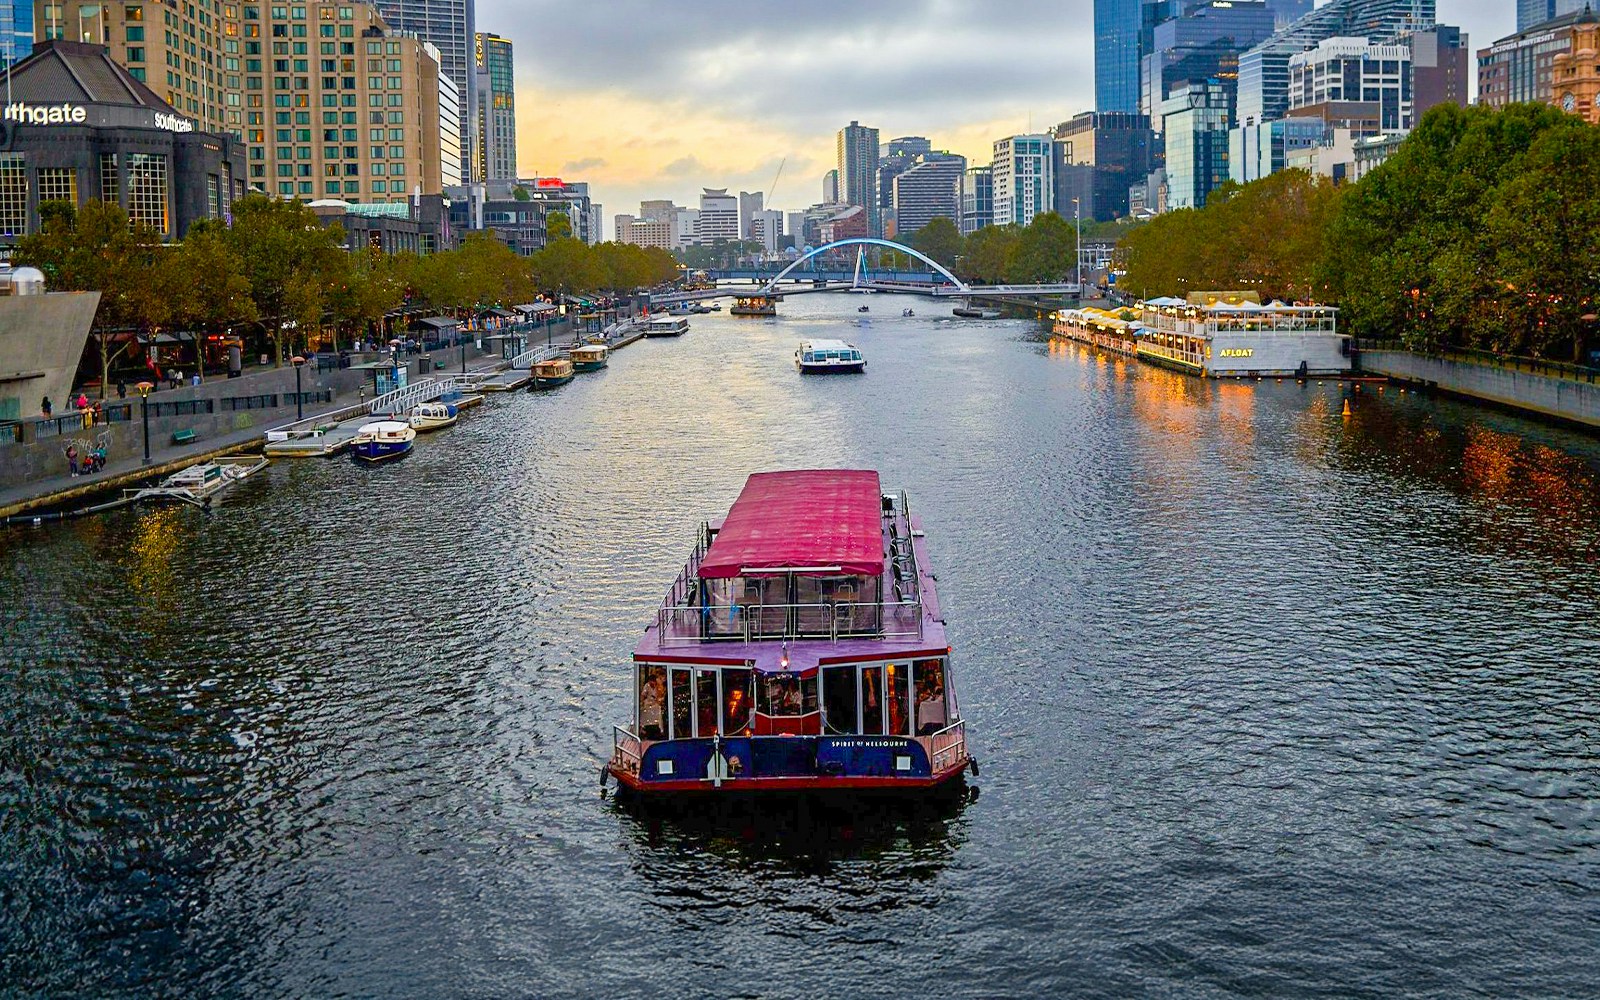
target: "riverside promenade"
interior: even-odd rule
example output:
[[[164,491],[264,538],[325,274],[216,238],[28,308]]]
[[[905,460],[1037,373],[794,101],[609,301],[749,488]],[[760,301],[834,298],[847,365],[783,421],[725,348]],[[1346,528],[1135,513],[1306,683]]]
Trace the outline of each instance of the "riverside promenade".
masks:
[[[138,398],[106,400],[107,404],[131,403],[131,419],[76,429],[37,441],[28,471],[36,470],[42,474],[15,476],[0,487],[0,520],[42,508],[68,505],[104,491],[161,477],[216,456],[261,449],[266,428],[297,419],[292,367],[253,370],[237,379],[214,378],[201,386],[151,392],[149,406],[174,408],[204,400],[262,400],[275,395],[278,406],[233,412],[244,426],[214,428],[180,444],[173,435],[205,419],[203,415],[167,412],[150,420],[150,462],[143,459],[143,425]],[[353,366],[312,375],[301,373],[302,395],[313,397],[299,407],[309,420],[316,413],[355,407],[373,397],[364,369]],[[83,455],[95,447],[105,447],[109,456],[105,467],[94,473],[71,474],[65,454],[70,443]],[[505,364],[497,354],[487,354],[468,344],[468,371],[494,370]],[[419,357],[407,359],[408,379],[418,379]],[[291,393],[280,392],[286,382]]]
[[[304,367],[297,381],[293,367],[261,367],[233,379],[215,377],[201,385],[154,391],[149,398],[149,462],[144,461],[143,402],[136,397],[106,399],[106,406],[119,408],[123,418],[80,428],[74,415],[52,421],[60,432],[25,443],[0,443],[0,523],[26,523],[35,512],[49,508],[79,509],[90,505],[90,498],[116,488],[144,483],[217,456],[263,449],[267,429],[298,423],[310,423],[329,413],[349,413],[374,397],[368,364],[380,355],[352,355],[349,367]],[[507,367],[497,337],[488,336],[480,347],[471,342],[405,358],[408,382],[460,373],[487,375]],[[600,336],[615,351],[644,336],[631,314],[600,330],[564,325],[554,346],[579,342],[584,336]],[[80,456],[103,447],[107,464],[97,472],[72,475],[65,453],[74,444]],[[304,401],[297,410],[294,393],[298,392]]]

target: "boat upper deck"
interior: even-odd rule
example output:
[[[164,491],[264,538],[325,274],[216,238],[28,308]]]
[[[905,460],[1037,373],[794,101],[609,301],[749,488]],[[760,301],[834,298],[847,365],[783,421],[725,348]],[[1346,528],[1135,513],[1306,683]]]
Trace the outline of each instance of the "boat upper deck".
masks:
[[[753,475],[724,521],[703,523],[695,549],[635,651],[635,659],[690,659],[702,662],[753,663],[760,671],[808,670],[825,660],[859,659],[947,649],[944,626],[919,520],[911,515],[905,495],[883,493],[876,472],[856,470],[805,470]]]

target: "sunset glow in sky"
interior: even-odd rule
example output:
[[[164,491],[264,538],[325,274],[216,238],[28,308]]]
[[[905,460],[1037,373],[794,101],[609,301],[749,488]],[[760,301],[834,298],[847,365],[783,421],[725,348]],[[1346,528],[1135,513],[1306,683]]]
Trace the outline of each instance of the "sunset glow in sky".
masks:
[[[637,212],[640,199],[665,198],[693,207],[703,186],[767,192],[784,157],[783,176],[767,199],[768,207],[795,211],[821,200],[821,174],[834,166],[834,132],[853,119],[880,129],[882,139],[918,134],[975,162],[988,162],[992,140],[1032,128],[1042,131],[1093,105],[1092,0],[1019,0],[1003,5],[952,0],[813,0],[802,7],[759,0],[602,0],[577,6],[538,0],[480,0],[477,27],[510,38],[515,44],[519,173],[588,181],[592,197],[603,204],[608,235],[614,214]],[[1439,21],[1467,29],[1474,50],[1515,29],[1512,0],[1439,0]]]

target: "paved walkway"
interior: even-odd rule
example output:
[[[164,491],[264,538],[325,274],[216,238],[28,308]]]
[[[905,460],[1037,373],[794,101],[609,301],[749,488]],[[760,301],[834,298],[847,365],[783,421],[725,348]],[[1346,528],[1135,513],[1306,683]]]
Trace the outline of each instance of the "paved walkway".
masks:
[[[0,520],[43,507],[75,507],[88,505],[87,497],[116,487],[134,484],[170,474],[204,459],[230,453],[253,450],[263,444],[266,426],[257,426],[184,445],[173,445],[165,434],[151,439],[151,461],[145,464],[141,455],[109,462],[105,468],[96,473],[73,476],[65,470],[66,462],[62,457],[63,473],[0,490]],[[329,412],[355,405],[366,397],[363,387],[336,396],[323,412]],[[494,370],[504,362],[497,355],[480,355],[468,360],[468,372]],[[642,332],[631,332],[611,343],[613,348],[624,346],[641,336]],[[448,376],[460,370],[458,366],[441,365],[428,375]],[[278,370],[258,367],[246,375]],[[152,398],[171,390],[152,391]],[[107,402],[117,401],[114,390]],[[233,380],[233,386],[243,386],[239,380]],[[280,425],[286,421],[280,418],[273,422]],[[441,360],[446,355],[435,354]]]

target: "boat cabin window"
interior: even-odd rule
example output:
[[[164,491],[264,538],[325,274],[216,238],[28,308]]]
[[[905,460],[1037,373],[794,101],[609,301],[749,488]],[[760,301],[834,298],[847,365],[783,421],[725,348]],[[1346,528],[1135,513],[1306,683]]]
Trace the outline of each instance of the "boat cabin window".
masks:
[[[717,734],[719,708],[719,700],[717,688],[717,670],[702,670],[697,672],[696,697],[696,735],[700,737],[708,737]]]
[[[777,717],[795,717],[818,712],[817,681],[816,676],[801,678],[794,674],[767,674],[758,686],[758,698],[757,709],[761,714]]]
[[[927,658],[908,663],[878,663],[829,666],[822,668],[822,693],[824,712],[824,731],[831,734],[926,736],[945,728],[952,711],[948,705],[944,661],[939,658]]]
[[[722,674],[723,695],[722,700],[723,710],[722,731],[726,736],[748,732],[753,704],[753,671],[746,669],[723,669]]]
[[[640,665],[638,701],[639,708],[638,735],[644,740],[658,740],[666,738],[666,706],[667,700],[666,671],[664,667],[653,665]]]
[[[942,662],[937,659],[916,660],[915,670],[916,696],[915,700],[917,735],[930,735],[944,728],[949,717],[946,694],[945,673]]]
[[[755,691],[754,672],[747,668],[690,667],[641,665],[639,672],[639,735],[646,740],[709,738],[719,733],[726,735],[749,733]]]
[[[677,739],[688,738],[693,735],[693,699],[692,670],[685,668],[675,668],[670,671],[670,691],[672,728],[670,736]]]
[[[880,666],[861,667],[860,674],[861,706],[861,733],[866,734],[884,734],[882,671]]]
[[[858,732],[858,714],[857,667],[852,665],[826,667],[822,669],[822,693],[824,709],[824,730],[833,734],[853,734]]]
[[[888,733],[903,736],[911,735],[909,728],[908,678],[910,671],[910,664],[888,664],[885,669],[885,682],[886,686],[885,699]]]

